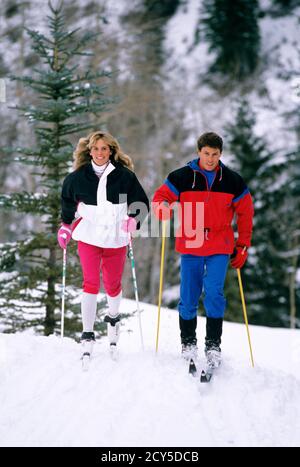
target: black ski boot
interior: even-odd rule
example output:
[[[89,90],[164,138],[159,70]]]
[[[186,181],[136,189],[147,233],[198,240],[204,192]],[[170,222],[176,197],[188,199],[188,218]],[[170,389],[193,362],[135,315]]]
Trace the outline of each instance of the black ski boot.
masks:
[[[221,364],[221,348],[220,348],[222,332],[223,322],[223,318],[209,318],[208,316],[206,326],[205,351],[208,367],[213,369],[218,368]]]
[[[196,331],[197,323],[197,317],[190,320],[184,320],[179,314],[179,320],[180,330],[182,349],[182,357],[187,360],[196,359],[198,350],[197,345]]]

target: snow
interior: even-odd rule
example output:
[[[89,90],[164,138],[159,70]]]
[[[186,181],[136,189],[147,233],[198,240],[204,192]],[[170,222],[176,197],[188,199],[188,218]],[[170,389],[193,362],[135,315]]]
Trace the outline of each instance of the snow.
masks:
[[[177,312],[162,308],[158,354],[155,353],[157,306],[142,304],[142,317],[145,351],[141,350],[139,329],[137,315],[133,316],[123,324],[119,347],[119,356],[116,362],[109,357],[107,338],[98,340],[94,348],[94,356],[88,372],[81,371],[80,344],[68,338],[61,340],[58,336],[38,337],[25,334],[0,335],[0,401],[1,407],[0,430],[0,446],[73,446],[122,447],[155,446],[182,447],[221,446],[300,446],[300,331],[250,326],[256,368],[251,367],[245,326],[225,322],[223,342],[223,363],[210,385],[201,385],[187,374],[187,365],[180,357],[180,348]],[[205,320],[198,318],[198,343],[201,351],[204,337]],[[123,299],[122,312],[132,313],[136,303]]]

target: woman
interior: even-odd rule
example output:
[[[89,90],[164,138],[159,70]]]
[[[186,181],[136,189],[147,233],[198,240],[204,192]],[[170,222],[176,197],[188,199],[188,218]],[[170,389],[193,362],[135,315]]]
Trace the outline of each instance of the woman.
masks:
[[[108,307],[108,314],[104,317],[107,324],[109,341],[111,348],[115,348],[119,335],[119,308],[122,296],[121,282],[126,256],[126,247],[129,242],[130,234],[136,230],[147,215],[149,208],[149,201],[143,189],[133,171],[133,164],[131,158],[123,153],[116,139],[107,132],[97,131],[90,134],[85,138],[80,138],[74,154],[74,171],[65,178],[62,190],[62,224],[58,232],[58,242],[62,249],[66,248],[71,238],[78,241],[78,249],[83,275],[83,291],[81,305],[83,328],[82,341],[91,343],[96,339],[93,330],[96,316],[97,300],[97,295],[100,289],[100,269],[102,273],[103,283],[107,295]]]

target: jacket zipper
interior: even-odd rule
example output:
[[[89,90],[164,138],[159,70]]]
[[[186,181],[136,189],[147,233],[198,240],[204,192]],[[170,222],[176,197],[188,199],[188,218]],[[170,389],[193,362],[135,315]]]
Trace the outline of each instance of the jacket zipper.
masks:
[[[217,173],[216,172],[213,180],[211,184],[211,187],[209,188],[207,179],[205,175],[200,171],[198,171],[194,170],[194,181],[192,187],[193,190],[195,187],[196,178],[196,174],[197,172],[201,174],[205,179],[207,191],[208,192],[208,196],[205,202],[207,202],[209,201],[209,197],[211,190],[216,178]]]
[[[208,193],[207,198],[204,202],[208,203],[210,196],[211,189],[214,183],[216,178],[217,172],[215,172],[215,175],[210,187],[208,185],[208,181],[206,176],[200,171],[199,172],[205,179],[207,191]],[[204,228],[205,240],[209,241],[209,228]],[[196,175],[196,173],[199,171],[194,171],[194,181],[192,187],[193,188],[195,187]]]

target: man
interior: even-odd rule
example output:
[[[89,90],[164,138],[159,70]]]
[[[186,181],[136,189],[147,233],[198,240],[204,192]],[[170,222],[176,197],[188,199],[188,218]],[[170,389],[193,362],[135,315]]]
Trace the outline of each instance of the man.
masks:
[[[223,291],[228,264],[231,255],[231,265],[235,268],[242,268],[248,256],[247,250],[251,242],[253,219],[253,205],[251,195],[241,176],[224,165],[220,160],[223,148],[222,137],[210,131],[200,136],[197,143],[199,157],[185,166],[170,173],[162,186],[154,193],[153,208],[158,219],[165,220],[171,217],[173,203],[179,203],[181,224],[176,239],[176,251],[181,254],[181,279],[179,308],[179,322],[183,356],[187,358],[196,357],[197,351],[197,341],[196,334],[198,302],[204,288],[204,306],[207,318],[206,327],[205,352],[209,365],[216,368],[221,362],[221,339],[226,302]],[[236,243],[234,239],[234,233],[231,225],[235,214],[238,233]]]

